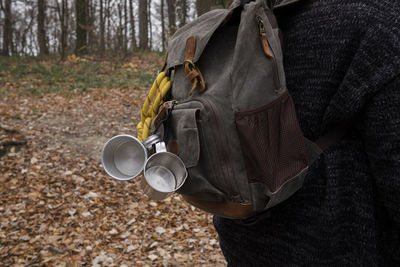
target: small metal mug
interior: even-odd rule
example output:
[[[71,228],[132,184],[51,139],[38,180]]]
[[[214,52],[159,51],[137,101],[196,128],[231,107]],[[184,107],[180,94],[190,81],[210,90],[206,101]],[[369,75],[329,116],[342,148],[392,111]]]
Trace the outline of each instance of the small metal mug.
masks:
[[[141,181],[141,187],[145,194],[150,198],[156,200],[161,200],[166,198],[171,193],[179,189],[184,183],[187,177],[187,170],[182,160],[176,155],[167,151],[164,142],[160,142],[155,145],[156,149],[156,153],[149,157],[144,166],[144,176]]]
[[[108,174],[115,179],[125,181],[133,179],[141,173],[148,158],[148,150],[151,149],[152,145],[161,141],[160,137],[156,135],[152,135],[142,143],[142,142],[135,137],[128,135],[118,135],[107,141],[102,150],[102,163],[103,167]]]

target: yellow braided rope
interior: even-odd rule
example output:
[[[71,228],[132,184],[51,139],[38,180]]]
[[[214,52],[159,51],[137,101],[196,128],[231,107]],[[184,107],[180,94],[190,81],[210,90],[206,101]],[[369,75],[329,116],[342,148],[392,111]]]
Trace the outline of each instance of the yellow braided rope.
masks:
[[[162,103],[164,98],[170,89],[171,85],[170,80],[165,71],[159,73],[152,86],[147,97],[143,106],[141,109],[141,120],[137,126],[138,139],[142,141],[146,139],[150,134],[150,126],[157,113],[158,109]]]

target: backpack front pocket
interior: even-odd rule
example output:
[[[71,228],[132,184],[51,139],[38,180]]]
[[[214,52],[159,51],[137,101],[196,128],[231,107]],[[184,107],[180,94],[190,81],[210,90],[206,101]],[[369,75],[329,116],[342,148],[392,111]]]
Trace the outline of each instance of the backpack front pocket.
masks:
[[[207,200],[222,201],[231,200],[232,196],[225,192],[238,192],[234,190],[235,186],[227,174],[229,170],[227,162],[228,159],[227,152],[228,147],[221,141],[223,131],[219,127],[214,109],[211,109],[209,101],[196,99],[185,103],[181,103],[177,104],[172,112],[169,143],[176,147],[175,152],[183,161],[188,171],[188,177],[185,183],[178,192],[200,199]]]
[[[197,125],[197,118],[199,111],[198,109],[177,109],[172,111],[172,125],[174,138],[176,145],[176,151],[178,155],[182,160],[187,168],[190,168],[197,165],[200,157],[200,148],[199,133]]]
[[[246,168],[249,183],[255,183],[260,182],[266,184],[270,191],[274,192],[280,188],[286,181],[295,176],[307,167],[307,163],[306,150],[302,133],[298,123],[293,101],[287,90],[275,100],[268,104],[251,110],[235,112],[235,120]]]

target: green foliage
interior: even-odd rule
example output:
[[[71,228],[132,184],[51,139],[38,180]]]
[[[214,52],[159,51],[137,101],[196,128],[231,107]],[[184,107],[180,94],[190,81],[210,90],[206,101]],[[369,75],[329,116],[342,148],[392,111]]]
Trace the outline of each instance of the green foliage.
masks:
[[[56,58],[11,57],[5,58],[0,57],[0,95],[17,94],[24,94],[41,95],[49,93],[59,93],[84,92],[90,89],[105,88],[116,88],[120,87],[133,88],[147,88],[151,86],[161,65],[162,58],[159,54],[146,52],[139,55],[138,58],[133,57],[124,61],[120,60],[112,61],[95,61],[90,59],[82,59],[75,57],[73,61],[69,61],[61,62]]]
[[[150,73],[146,73],[141,71],[137,71],[135,77],[135,81],[140,84],[142,84],[148,87],[149,85],[150,87],[152,83],[157,74],[156,72]]]

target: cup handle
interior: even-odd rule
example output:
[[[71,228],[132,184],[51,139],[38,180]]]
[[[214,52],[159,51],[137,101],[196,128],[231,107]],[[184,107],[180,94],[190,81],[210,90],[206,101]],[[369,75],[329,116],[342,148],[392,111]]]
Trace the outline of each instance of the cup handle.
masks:
[[[159,142],[155,144],[156,153],[163,152],[167,152],[167,150],[165,142]]]
[[[161,137],[159,135],[156,134],[149,136],[147,139],[142,142],[145,147],[149,150],[153,148],[152,147],[153,145],[158,143],[162,141]]]

